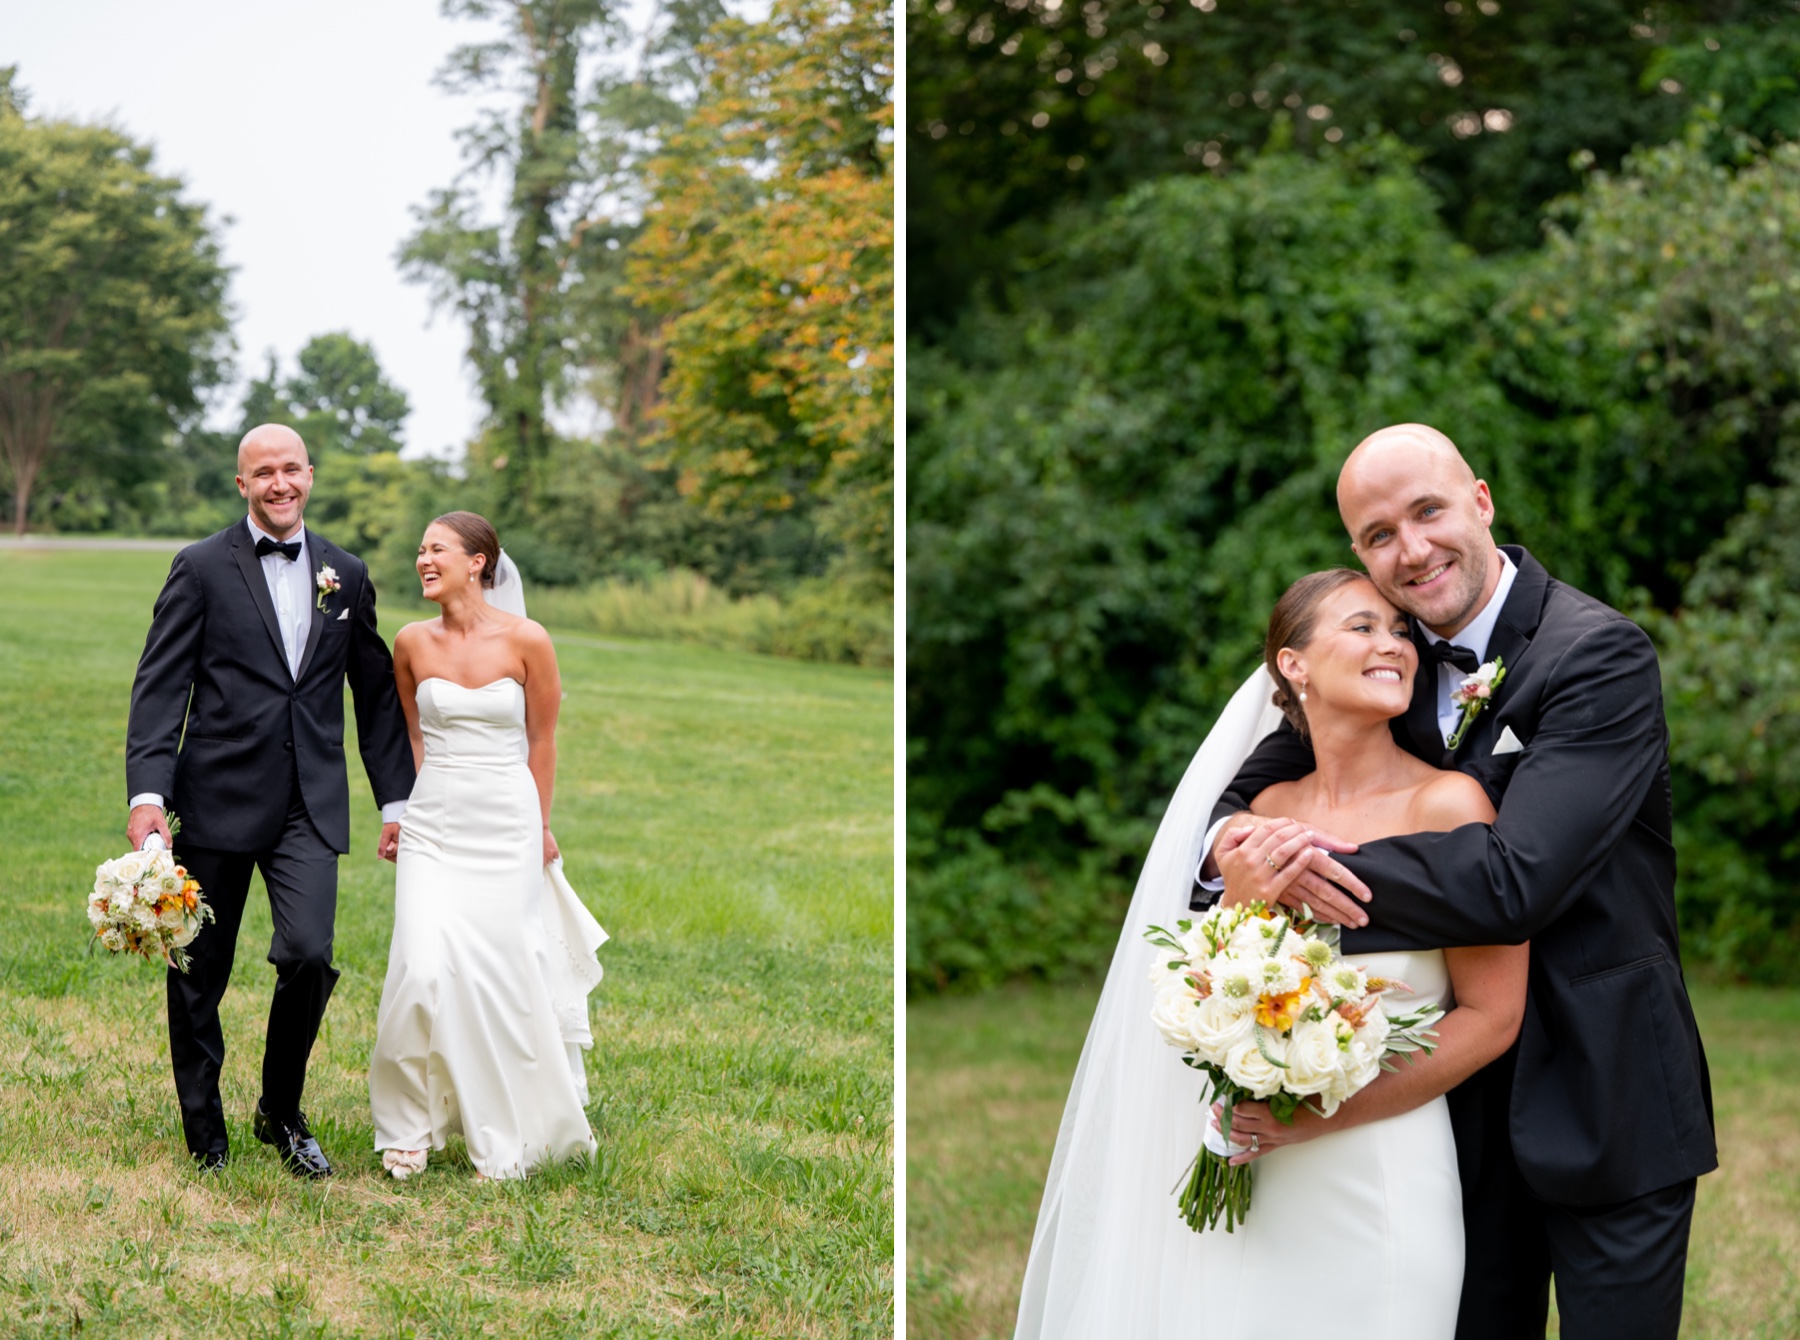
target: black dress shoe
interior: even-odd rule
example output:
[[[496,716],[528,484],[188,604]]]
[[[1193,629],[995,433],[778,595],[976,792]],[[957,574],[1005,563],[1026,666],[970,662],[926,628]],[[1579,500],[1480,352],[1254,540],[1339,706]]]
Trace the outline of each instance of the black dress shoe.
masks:
[[[203,1175],[208,1175],[217,1173],[223,1169],[227,1161],[227,1153],[223,1151],[209,1151],[192,1155],[197,1172]]]
[[[253,1121],[253,1130],[257,1139],[276,1148],[288,1170],[296,1176],[304,1178],[322,1178],[332,1176],[333,1170],[309,1128],[303,1113],[297,1112],[286,1120],[269,1117],[259,1099]]]

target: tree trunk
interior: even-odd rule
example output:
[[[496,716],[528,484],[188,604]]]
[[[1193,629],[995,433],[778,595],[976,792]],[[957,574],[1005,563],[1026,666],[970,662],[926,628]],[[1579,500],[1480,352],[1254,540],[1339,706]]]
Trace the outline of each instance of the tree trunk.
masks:
[[[0,379],[0,455],[4,456],[12,473],[15,492],[14,533],[21,536],[25,535],[30,495],[37,475],[50,451],[56,414],[56,396],[53,388],[41,385],[28,374],[13,374]]]

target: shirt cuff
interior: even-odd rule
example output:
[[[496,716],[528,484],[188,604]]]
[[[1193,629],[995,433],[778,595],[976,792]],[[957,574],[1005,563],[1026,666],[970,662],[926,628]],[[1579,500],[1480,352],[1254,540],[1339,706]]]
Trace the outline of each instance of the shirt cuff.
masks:
[[[153,805],[161,809],[164,805],[164,797],[157,793],[141,793],[131,797],[128,803],[128,808],[135,808],[141,805]]]
[[[408,801],[404,799],[390,802],[381,807],[381,817],[383,824],[397,823],[401,822],[408,806]]]
[[[1204,839],[1200,860],[1195,872],[1195,884],[1202,889],[1215,894],[1223,891],[1225,886],[1223,878],[1207,879],[1202,876],[1207,855],[1211,853],[1221,830],[1233,816],[1229,815],[1215,823],[1208,829]]]

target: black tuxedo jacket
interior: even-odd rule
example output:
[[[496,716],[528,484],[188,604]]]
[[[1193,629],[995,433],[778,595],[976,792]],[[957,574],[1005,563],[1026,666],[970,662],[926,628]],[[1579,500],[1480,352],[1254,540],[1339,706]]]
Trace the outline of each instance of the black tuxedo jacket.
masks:
[[[378,805],[408,797],[415,777],[412,756],[394,682],[391,657],[377,630],[374,593],[364,563],[308,529],[308,556],[314,576],[326,565],[335,570],[342,588],[316,601],[299,675],[290,673],[273,604],[249,528],[243,520],[178,552],[158,599],[132,690],[127,743],[127,795],[158,792],[182,821],[182,839],[200,847],[238,852],[266,850],[281,832],[295,775],[311,821],[333,850],[349,851],[349,801],[344,756],[343,684],[352,687],[362,759]]]
[[[1401,746],[1434,765],[1455,767],[1480,780],[1498,810],[1496,823],[1369,842],[1341,861],[1371,888],[1370,926],[1343,935],[1345,953],[1532,941],[1527,1008],[1515,1056],[1507,1125],[1520,1171],[1536,1195],[1558,1204],[1593,1205],[1622,1201],[1706,1172],[1717,1166],[1706,1063],[1680,969],[1674,893],[1676,875],[1667,739],[1657,658],[1647,635],[1617,612],[1553,578],[1521,548],[1506,547],[1519,572],[1498,617],[1486,659],[1504,658],[1505,681],[1449,757],[1437,721],[1437,678],[1421,671],[1408,713],[1393,724]],[[1268,785],[1302,776],[1313,769],[1311,749],[1284,722],[1247,760],[1213,817],[1241,810]],[[1493,748],[1508,728],[1523,748],[1496,755]]]

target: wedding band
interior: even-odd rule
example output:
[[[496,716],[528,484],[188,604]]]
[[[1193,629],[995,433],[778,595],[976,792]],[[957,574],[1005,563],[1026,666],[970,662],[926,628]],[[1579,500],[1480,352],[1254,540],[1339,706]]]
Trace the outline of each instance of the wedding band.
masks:
[[[1250,1142],[1249,1149],[1253,1153],[1259,1152],[1260,1144],[1259,1136],[1253,1132],[1250,1136]]]
[[[1272,855],[1265,858],[1269,867],[1278,871],[1283,868],[1274,861]]]

